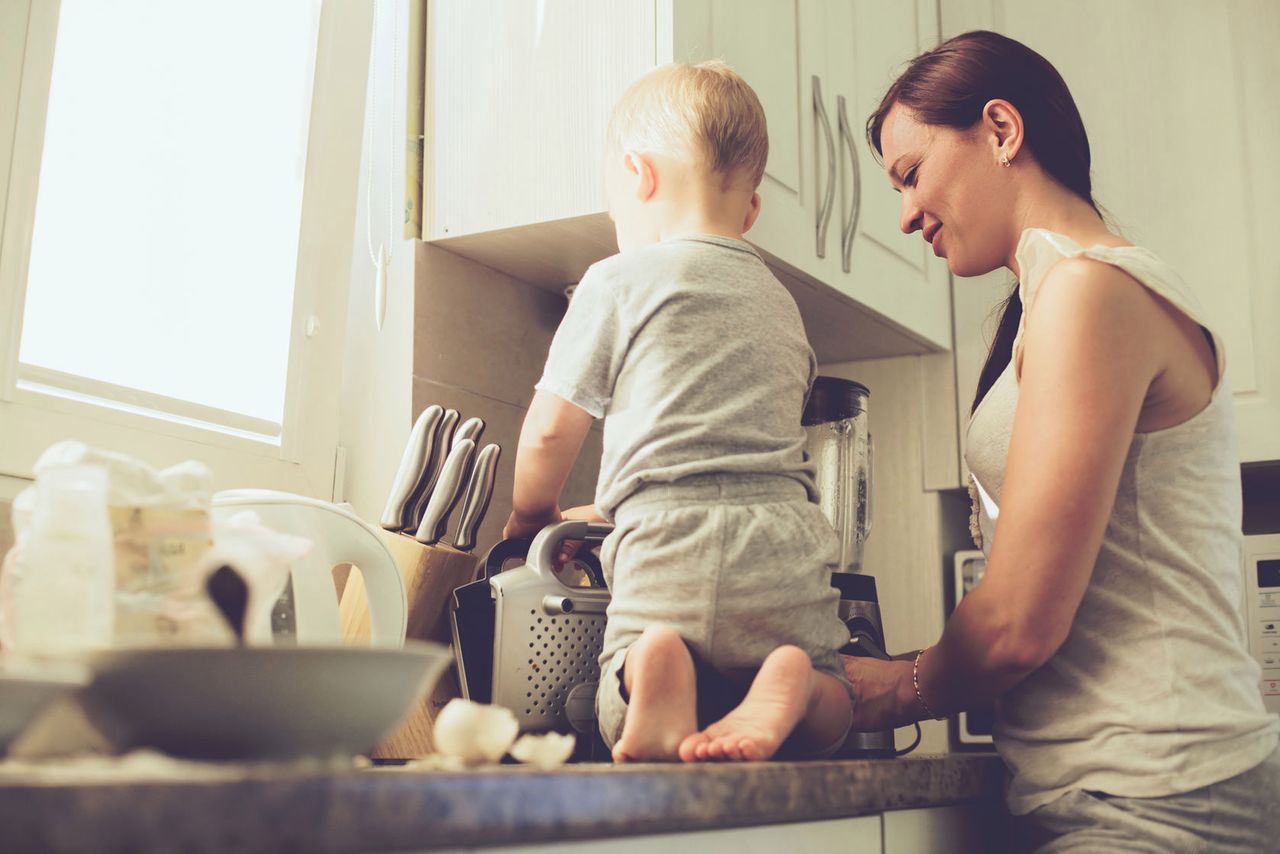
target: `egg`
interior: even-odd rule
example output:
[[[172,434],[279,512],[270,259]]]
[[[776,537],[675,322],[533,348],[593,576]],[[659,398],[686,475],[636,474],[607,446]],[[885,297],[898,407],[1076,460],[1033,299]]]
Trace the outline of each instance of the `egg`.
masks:
[[[481,704],[461,699],[452,699],[441,711],[434,722],[434,741],[438,752],[456,758],[469,765],[499,761],[512,745],[518,735],[518,724],[514,713],[504,707]]]

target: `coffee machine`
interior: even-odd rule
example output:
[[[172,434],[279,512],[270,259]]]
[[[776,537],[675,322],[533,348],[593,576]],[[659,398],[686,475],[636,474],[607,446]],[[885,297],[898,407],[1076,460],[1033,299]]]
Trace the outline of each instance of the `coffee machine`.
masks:
[[[863,548],[871,527],[871,497],[873,445],[867,422],[868,387],[854,381],[832,377],[817,377],[814,383],[802,419],[806,434],[806,454],[814,466],[820,506],[837,533],[841,545],[836,562],[832,567],[832,585],[841,592],[839,615],[849,629],[851,640],[840,652],[845,655],[865,656],[888,660],[874,577],[861,572]],[[851,733],[840,754],[845,757],[892,757],[895,750],[893,729],[867,733]]]

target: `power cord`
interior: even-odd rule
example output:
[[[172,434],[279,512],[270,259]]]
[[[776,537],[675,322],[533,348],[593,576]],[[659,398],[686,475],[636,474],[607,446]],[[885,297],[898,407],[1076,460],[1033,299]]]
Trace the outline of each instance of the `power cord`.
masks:
[[[907,747],[901,750],[895,750],[894,757],[906,755],[911,752],[919,746],[922,740],[922,729],[918,721],[913,724],[916,733],[914,741]]]

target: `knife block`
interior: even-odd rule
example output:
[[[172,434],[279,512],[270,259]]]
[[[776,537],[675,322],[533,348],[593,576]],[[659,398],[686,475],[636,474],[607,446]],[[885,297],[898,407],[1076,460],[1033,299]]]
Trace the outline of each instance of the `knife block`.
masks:
[[[459,551],[443,544],[430,546],[420,543],[411,536],[380,530],[379,534],[398,565],[405,587],[408,612],[406,638],[451,645],[450,603],[454,589],[473,580],[479,559],[471,553]],[[432,735],[433,723],[439,712],[450,700],[462,696],[454,664],[450,664],[436,685],[393,731],[370,751],[370,757],[380,759],[418,759],[435,752]],[[351,572],[343,589],[339,607],[343,637],[348,644],[367,644],[371,634],[366,590],[359,572]]]

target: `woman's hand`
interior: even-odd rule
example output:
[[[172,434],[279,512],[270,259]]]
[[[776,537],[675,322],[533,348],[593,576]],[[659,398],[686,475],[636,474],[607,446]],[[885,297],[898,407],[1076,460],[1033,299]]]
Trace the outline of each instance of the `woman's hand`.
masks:
[[[914,664],[910,661],[886,661],[865,657],[844,656],[843,661],[845,673],[853,687],[856,700],[853,706],[853,732],[871,732],[904,726],[919,720],[922,714],[917,701],[912,676]]]
[[[607,521],[598,511],[594,505],[581,505],[564,510],[562,515],[565,520],[578,520],[590,523],[603,523]],[[585,541],[579,540],[565,540],[561,545],[556,557],[556,568],[558,569],[574,558]]]

